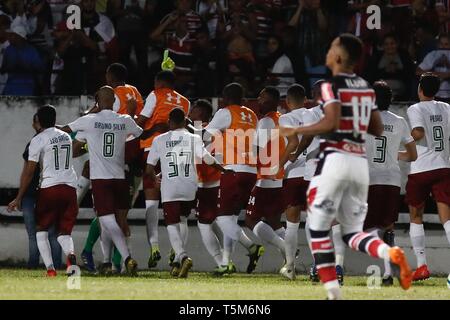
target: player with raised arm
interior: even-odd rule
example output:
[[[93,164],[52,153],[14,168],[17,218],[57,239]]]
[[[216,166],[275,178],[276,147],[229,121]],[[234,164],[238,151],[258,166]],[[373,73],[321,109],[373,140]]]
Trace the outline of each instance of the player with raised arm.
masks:
[[[145,129],[144,134],[145,138],[141,142],[141,148],[144,149],[143,160],[146,163],[152,142],[158,135],[167,131],[168,127],[169,114],[175,108],[182,108],[187,115],[190,105],[189,100],[174,90],[176,78],[173,72],[165,70],[158,73],[155,78],[154,89],[148,96],[145,102],[144,107],[137,118],[136,123]],[[148,267],[152,268],[156,267],[157,263],[161,258],[159,246],[158,227],[159,219],[158,210],[160,195],[160,189],[148,175],[144,173],[143,180],[143,187],[145,196],[147,236],[150,247],[150,252],[148,262]],[[158,166],[154,169],[159,172]]]
[[[41,169],[41,178],[36,208],[37,231],[36,235],[38,247],[47,270],[47,276],[52,277],[57,275],[54,267],[48,235],[48,229],[55,224],[58,235],[57,239],[67,258],[67,275],[72,275],[74,271],[70,267],[76,265],[76,259],[73,240],[71,234],[78,212],[76,193],[76,175],[72,161],[72,140],[69,134],[55,128],[56,116],[56,111],[53,106],[47,105],[38,109],[34,125],[42,130],[30,141],[28,160],[25,168],[21,176],[19,191],[17,196],[8,206],[9,211],[19,209],[23,196],[31,181],[38,163]]]
[[[439,90],[440,80],[438,76],[431,73],[424,73],[420,78],[418,89],[418,94],[420,102],[409,107],[407,113],[412,130],[411,135],[417,143],[418,159],[411,164],[411,169],[406,187],[406,201],[409,205],[410,215],[410,238],[417,260],[417,267],[413,276],[414,281],[430,278],[425,252],[425,234],[423,224],[423,215],[425,203],[431,193],[436,203],[440,220],[444,227],[447,238],[450,243],[450,163],[449,158],[450,154],[449,143],[450,128],[449,124],[450,114],[450,106],[446,103],[434,100],[434,97]]]
[[[373,86],[376,96],[376,100],[383,124],[384,129],[382,135],[378,137],[367,136],[366,141],[367,158],[369,163],[369,170],[370,182],[368,198],[368,211],[364,225],[364,230],[377,232],[381,232],[381,236],[388,245],[394,246],[394,224],[398,218],[400,199],[401,175],[399,164],[399,160],[410,162],[416,160],[417,156],[417,152],[414,139],[411,137],[409,127],[405,119],[396,115],[388,110],[392,99],[392,91],[386,82],[382,81],[376,81]],[[389,262],[385,260],[385,272],[382,281],[383,285],[393,285],[392,273]],[[403,147],[406,151],[398,151]]]
[[[102,86],[97,93],[99,112],[89,114],[78,119],[62,128],[66,132],[78,131],[82,132],[89,146],[90,174],[95,212],[99,218],[101,229],[101,237],[104,254],[103,270],[112,270],[111,258],[113,245],[118,249],[125,262],[126,271],[132,275],[136,274],[137,262],[131,258],[124,234],[117,221],[116,216],[122,216],[129,208],[129,190],[125,175],[125,146],[128,136],[140,137],[142,130],[129,115],[121,115],[112,110],[115,98],[113,88],[106,86]]]
[[[184,110],[176,108],[169,113],[169,132],[162,134],[155,138],[149,151],[147,163],[147,171],[151,179],[156,183],[155,167],[159,160],[161,167],[161,191],[163,210],[171,245],[175,252],[175,256],[172,266],[171,275],[175,277],[185,278],[193,264],[192,259],[188,257],[186,250],[186,244],[183,240],[180,233],[180,217],[185,216],[191,209],[196,194],[198,183],[196,164],[204,161],[218,170],[225,171],[204,147],[200,136],[190,133],[185,129],[186,123]]]
[[[318,123],[308,126],[294,128],[290,127],[280,127],[280,133],[284,135],[304,134],[321,136],[321,150],[317,169],[308,189],[308,214],[312,251],[320,278],[326,288],[329,299],[341,299],[341,292],[336,274],[333,244],[329,234],[334,219],[340,224],[344,242],[351,248],[368,254],[373,257],[389,260],[394,266],[402,288],[407,289],[411,286],[412,274],[403,251],[397,247],[391,247],[375,236],[362,231],[367,209],[367,198],[369,182],[369,173],[367,160],[365,156],[365,135],[369,133],[380,137],[383,130],[381,119],[375,103],[375,94],[366,81],[353,73],[354,68],[362,52],[361,40],[350,34],[342,34],[333,41],[326,58],[326,64],[332,70],[333,78],[321,85],[323,104],[323,117]]]
[[[221,174],[217,222],[224,235],[223,261],[221,266],[216,269],[216,274],[221,275],[229,272],[229,264],[235,241],[239,241],[248,251],[250,260],[247,269],[247,273],[253,272],[260,257],[264,252],[264,247],[253,242],[244,232],[237,222],[240,211],[246,208],[252,190],[256,182],[256,161],[252,156],[253,136],[258,122],[256,114],[250,109],[242,105],[244,93],[241,85],[237,83],[230,83],[223,90],[223,103],[225,107],[218,110],[211,121],[205,129],[205,137],[214,136],[216,154],[223,153],[223,163],[227,169],[232,169],[234,173]]]

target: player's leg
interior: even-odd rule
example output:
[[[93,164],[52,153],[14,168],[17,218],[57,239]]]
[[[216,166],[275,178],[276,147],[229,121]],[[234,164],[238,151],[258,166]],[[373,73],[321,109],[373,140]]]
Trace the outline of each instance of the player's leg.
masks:
[[[149,179],[145,174],[143,177],[143,182],[145,197],[146,214],[145,216],[146,220],[146,224],[147,238],[150,248],[148,263],[148,267],[152,268],[156,267],[157,263],[161,258],[159,247],[159,240],[158,231],[159,221],[158,206],[159,208],[160,191]]]
[[[342,286],[344,283],[344,269],[345,247],[345,243],[343,242],[341,229],[340,225],[336,223],[337,224],[333,224],[332,229],[332,238],[335,251],[336,267],[336,271],[339,283]]]
[[[97,217],[95,217],[90,224],[88,233],[83,250],[81,256],[83,263],[87,270],[91,272],[96,272],[96,269],[93,257],[93,249],[101,234],[100,225]]]
[[[77,202],[79,206],[85,195],[89,189],[91,183],[89,177],[90,177],[89,164],[89,160],[87,160],[84,164],[82,171],[82,173],[78,179],[77,182],[76,192],[77,196]]]
[[[440,169],[439,173],[440,178],[438,182],[434,184],[432,188],[432,192],[433,196],[436,201],[439,216],[441,222],[443,226],[449,243],[450,243],[450,169]]]

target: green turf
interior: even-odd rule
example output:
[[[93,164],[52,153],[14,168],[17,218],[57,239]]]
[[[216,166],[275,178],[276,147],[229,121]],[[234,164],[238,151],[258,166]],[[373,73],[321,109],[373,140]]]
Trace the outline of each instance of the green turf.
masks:
[[[187,279],[174,279],[166,272],[153,272],[141,271],[138,278],[133,278],[117,276],[105,277],[82,275],[81,280],[81,290],[68,290],[66,284],[68,280],[62,272],[55,278],[45,278],[43,270],[34,271],[3,269],[0,273],[0,300],[7,299],[150,299],[281,299],[294,299],[298,300],[309,299],[325,299],[325,293],[323,287],[319,284],[311,284],[306,276],[298,276],[296,281],[288,281],[275,274],[237,274],[221,278],[215,278],[205,273],[191,273]],[[390,288],[368,289],[366,285],[367,277],[346,277],[343,289],[344,299],[445,299],[450,300],[450,290],[446,287],[446,278],[432,278],[426,281],[414,284],[410,290],[405,292],[396,285]]]

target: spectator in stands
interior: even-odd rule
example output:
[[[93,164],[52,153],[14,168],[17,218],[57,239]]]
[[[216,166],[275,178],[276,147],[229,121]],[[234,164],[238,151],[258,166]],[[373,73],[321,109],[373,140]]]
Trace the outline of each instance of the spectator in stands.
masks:
[[[196,12],[200,15],[202,19],[206,24],[209,31],[209,37],[211,40],[215,40],[217,36],[217,32],[219,20],[224,20],[225,11],[227,10],[227,0],[197,0],[196,8]]]
[[[436,94],[436,98],[441,100],[448,101],[450,100],[450,36],[447,34],[440,34],[438,41],[438,49],[431,52],[427,54],[423,60],[418,66],[416,71],[417,75],[421,75],[422,73],[431,71],[438,75],[441,80],[440,91]]]
[[[55,85],[56,94],[71,95],[94,93],[104,81],[104,74],[107,67],[111,62],[117,61],[117,45],[115,35],[115,30],[112,23],[109,18],[104,15],[95,12],[95,0],[82,0],[80,4],[81,8],[81,30],[68,30],[64,19],[58,25],[54,34],[56,39],[56,51],[58,55],[64,61],[64,67]]]
[[[9,39],[10,45],[5,49],[3,59],[1,70],[1,73],[8,73],[8,78],[3,93],[4,95],[25,96],[31,96],[36,94],[36,75],[44,72],[44,65],[40,56],[36,49],[26,41],[26,28],[21,24],[17,24],[15,25],[11,25],[11,32],[9,35]]]
[[[7,31],[10,27],[10,18],[6,15],[2,14],[1,16],[0,14],[0,67],[1,67],[3,60],[5,50],[9,45]],[[0,95],[2,94],[8,78],[8,74],[6,73],[0,73]]]
[[[269,54],[265,62],[268,74],[267,79],[267,84],[269,85],[276,86],[279,92],[281,97],[285,97],[288,89],[291,85],[295,83],[294,70],[293,65],[289,57],[285,53],[282,40],[277,36],[273,35],[269,36],[268,43],[268,50]]]
[[[195,39],[198,30],[203,27],[203,22],[199,14],[193,11],[193,0],[175,0],[176,9],[170,13],[165,16],[160,23],[160,27],[164,26],[163,30],[167,33],[171,33],[175,30],[177,17],[181,16],[185,17],[187,22],[188,30],[192,39]]]
[[[216,69],[217,53],[216,49],[209,36],[208,30],[201,30],[197,33],[196,44],[193,54],[195,63],[193,67],[195,88],[195,96],[200,97],[207,97],[212,96],[216,93],[217,75]],[[208,82],[204,80],[208,78]]]
[[[11,20],[11,25],[16,25],[21,24],[25,29],[27,34],[32,33],[26,14],[25,1],[23,0],[5,0],[0,3],[0,14],[4,14],[8,16]]]
[[[251,27],[255,32],[254,51],[256,59],[260,61],[268,55],[267,46],[267,41],[270,33],[271,33],[274,26],[273,15],[274,17],[274,11],[278,7],[270,0],[250,0],[247,9],[248,14],[249,18],[249,22]]]
[[[411,80],[414,76],[414,66],[413,62],[406,51],[400,49],[396,38],[392,33],[385,36],[383,43],[383,50],[379,53],[374,54],[372,58],[369,61],[367,68],[367,79],[372,83],[381,79],[387,82],[393,93],[393,100],[407,100],[410,98]]]
[[[421,62],[428,53],[436,49],[436,42],[433,33],[431,29],[428,25],[419,25],[416,30],[414,36],[413,42],[412,42],[410,50],[413,60]]]

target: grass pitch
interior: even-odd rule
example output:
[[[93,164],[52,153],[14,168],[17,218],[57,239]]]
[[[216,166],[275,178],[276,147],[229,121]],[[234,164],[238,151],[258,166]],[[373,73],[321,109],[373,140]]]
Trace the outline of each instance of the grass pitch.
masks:
[[[143,271],[139,272],[139,277],[133,278],[122,276],[113,276],[109,277],[81,275],[81,290],[68,290],[67,285],[68,278],[61,271],[56,278],[44,278],[44,270],[30,271],[21,269],[2,269],[0,273],[0,299],[91,299],[95,300],[110,299],[140,299],[163,300],[167,299],[206,300],[222,299],[227,300],[254,299],[258,300],[267,299],[297,300],[316,299],[323,300],[326,296],[323,287],[319,284],[311,284],[307,276],[302,275],[298,276],[296,281],[288,281],[275,274],[236,274],[220,278],[216,278],[206,273],[190,273],[188,279],[173,279],[168,272],[155,272]],[[343,289],[344,299],[386,299],[390,300],[409,299],[443,299],[450,300],[450,291],[447,287],[445,278],[434,278],[418,283],[414,283],[410,290],[404,291],[396,284],[391,288],[367,289],[367,277],[354,277],[346,276]]]

